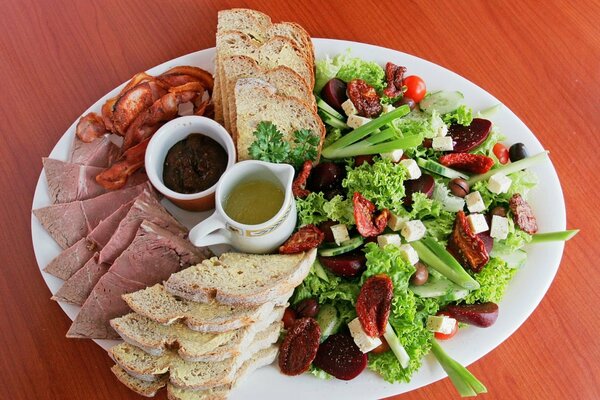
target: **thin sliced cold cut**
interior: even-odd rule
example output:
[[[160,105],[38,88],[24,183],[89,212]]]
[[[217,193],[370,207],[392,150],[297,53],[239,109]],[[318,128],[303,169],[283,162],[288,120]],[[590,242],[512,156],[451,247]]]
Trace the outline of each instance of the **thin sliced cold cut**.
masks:
[[[97,253],[89,259],[81,269],[80,269],[66,281],[52,297],[52,300],[64,302],[77,305],[83,305],[85,301],[90,294],[94,287],[100,279],[109,269],[110,265],[97,262]]]
[[[110,140],[108,136],[104,136],[89,143],[83,142],[75,136],[74,139],[70,158],[70,162],[73,163],[97,167],[105,168],[112,164],[120,156],[120,148]]]

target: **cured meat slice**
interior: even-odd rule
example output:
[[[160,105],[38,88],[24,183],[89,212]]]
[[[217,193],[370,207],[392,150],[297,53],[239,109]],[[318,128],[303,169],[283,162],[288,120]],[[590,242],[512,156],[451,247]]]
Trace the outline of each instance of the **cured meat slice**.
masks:
[[[73,163],[97,167],[105,168],[112,164],[120,156],[120,148],[110,140],[108,136],[104,136],[89,143],[86,143],[82,141],[75,136],[73,143],[70,162]]]
[[[45,272],[64,280],[68,280],[88,262],[95,252],[102,248],[110,239],[112,235],[117,228],[119,223],[125,216],[133,204],[133,201],[123,205],[107,218],[102,221],[90,234],[87,238],[82,238],[72,246],[66,249],[51,261],[44,269]],[[89,240],[93,237],[94,241]]]
[[[133,292],[166,280],[172,274],[191,265],[196,264],[209,257],[211,253],[205,249],[195,247],[188,241],[148,221],[144,221],[139,228],[133,241],[117,259],[96,285],[84,304],[68,332],[66,337],[79,338],[114,339],[119,337],[110,325],[109,320],[124,315],[129,311],[127,304],[122,300],[121,295]]]
[[[144,190],[152,190],[149,183],[145,183],[139,185],[117,191],[107,193],[91,199],[47,206],[39,209],[33,210],[34,214],[53,239],[64,249],[68,248],[89,234],[101,221],[109,216],[122,205],[127,203],[132,200]]]
[[[43,158],[43,165],[48,187],[50,199],[53,204],[70,202],[78,200],[84,200],[96,197],[107,192],[105,189],[97,183],[95,177],[104,170],[103,168],[61,161],[47,158]],[[146,174],[140,171],[132,176],[127,182],[126,186],[134,186],[148,180]]]
[[[143,220],[149,221],[158,226],[165,229],[178,236],[182,237],[186,237],[188,232],[187,228],[177,221],[160,203],[156,197],[147,192],[145,192],[138,197],[125,217],[123,218],[118,227],[110,239],[102,249],[99,256],[99,263],[105,263],[112,264],[121,253],[127,248],[134,238]]]
[[[83,305],[85,301],[99,280],[108,270],[110,265],[97,262],[97,252],[96,255],[91,257],[85,264],[85,265],[69,278],[53,296],[52,300],[65,302],[77,305]]]

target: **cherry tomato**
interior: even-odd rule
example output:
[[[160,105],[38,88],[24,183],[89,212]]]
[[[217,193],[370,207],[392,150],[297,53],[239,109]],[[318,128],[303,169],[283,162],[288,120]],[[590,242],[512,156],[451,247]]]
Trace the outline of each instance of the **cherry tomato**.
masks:
[[[403,78],[403,83],[407,88],[406,92],[403,95],[412,99],[417,103],[418,103],[422,100],[426,93],[426,87],[425,83],[422,78],[414,75]]]
[[[383,336],[379,338],[382,342],[382,344],[377,347],[369,352],[375,354],[380,354],[390,350],[390,346],[389,345]]]
[[[496,143],[493,148],[493,152],[501,164],[505,164],[508,163],[509,159],[509,151],[507,147],[504,144],[500,143]]]
[[[452,330],[449,334],[444,334],[439,332],[435,332],[434,334],[436,339],[441,340],[447,340],[452,338],[458,331],[458,324],[455,320],[455,322],[454,326]],[[447,314],[442,312],[438,312],[436,315],[440,316],[443,315],[449,317],[451,317]]]
[[[284,324],[284,328],[287,329],[291,328],[292,324],[293,325],[297,318],[297,314],[296,313],[292,308],[289,307],[285,309],[284,314],[282,320]]]

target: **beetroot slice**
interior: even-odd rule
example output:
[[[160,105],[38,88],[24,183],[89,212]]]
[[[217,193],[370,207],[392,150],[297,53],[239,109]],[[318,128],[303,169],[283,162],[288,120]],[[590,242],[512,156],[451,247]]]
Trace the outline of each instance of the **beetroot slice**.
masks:
[[[432,176],[427,174],[422,174],[418,179],[408,180],[404,181],[405,192],[405,196],[403,202],[406,207],[411,206],[413,202],[412,195],[414,193],[420,192],[425,193],[428,198],[431,198],[434,190],[435,182]]]
[[[488,136],[490,132],[492,125],[491,121],[479,118],[474,118],[469,126],[465,126],[458,124],[451,124],[448,130],[449,137],[450,135],[454,142],[454,147],[453,152],[468,152],[483,143]]]
[[[330,336],[320,345],[315,358],[313,364],[328,373],[341,380],[350,380],[356,377],[366,368],[367,362],[367,355],[362,353],[355,343],[351,336],[344,334],[335,334]]]

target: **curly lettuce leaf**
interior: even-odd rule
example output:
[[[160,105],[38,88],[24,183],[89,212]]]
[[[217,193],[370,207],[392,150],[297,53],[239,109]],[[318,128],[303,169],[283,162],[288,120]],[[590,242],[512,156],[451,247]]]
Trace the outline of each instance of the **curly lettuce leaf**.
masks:
[[[315,84],[314,91],[315,93],[319,93],[323,87],[328,81],[336,76],[341,67],[345,63],[349,56],[349,48],[345,53],[341,53],[332,58],[328,56],[316,62]]]
[[[480,285],[480,288],[469,293],[463,300],[466,304],[472,304],[482,302],[493,302],[497,303],[501,300],[508,285],[518,270],[509,266],[506,262],[498,258],[491,258],[484,268],[478,273],[471,273]]]
[[[439,135],[444,131],[447,130],[447,126],[438,112],[434,110],[432,113],[425,113],[415,109],[404,117],[393,120],[391,124],[401,137],[413,135],[422,135],[426,138],[433,138]]]
[[[523,170],[507,175],[512,181],[511,185],[506,193],[497,194],[490,192],[487,186],[488,182],[484,181],[477,182],[471,189],[473,191],[479,191],[483,199],[485,204],[488,208],[492,205],[506,205],[515,193],[519,193],[526,201],[530,192],[538,183],[538,178],[536,174],[528,170]]]
[[[360,288],[357,282],[353,281],[345,280],[325,270],[328,280],[320,278],[312,267],[311,270],[305,279],[296,289],[290,301],[291,304],[295,304],[307,298],[316,298],[320,304],[330,303],[337,307],[337,302],[348,302],[347,306],[340,306],[339,313],[343,315],[348,315],[348,306],[353,310]]]
[[[406,178],[407,174],[406,168],[401,164],[394,164],[388,159],[377,158],[372,165],[365,163],[357,167],[348,169],[346,178],[343,181],[342,186],[348,190],[349,195],[358,192],[377,206],[380,210],[386,208],[395,213],[399,213],[403,210],[402,200],[405,195],[405,191],[403,182]]]
[[[465,126],[467,126],[471,124],[473,117],[471,108],[464,105],[460,105],[457,109],[451,112],[443,115],[443,120],[446,124],[450,124],[455,123]]]
[[[330,219],[346,225],[351,226],[355,224],[354,220],[352,200],[343,198],[339,195],[335,196],[329,201],[325,199],[322,192],[317,193],[313,192],[308,195],[305,199],[297,199],[296,203],[299,227],[310,224],[318,224]]]
[[[337,72],[336,77],[346,82],[348,82],[353,79],[361,79],[373,87],[378,91],[382,91],[385,86],[385,72],[381,66],[374,62],[365,60],[358,58],[345,58],[343,63]]]

